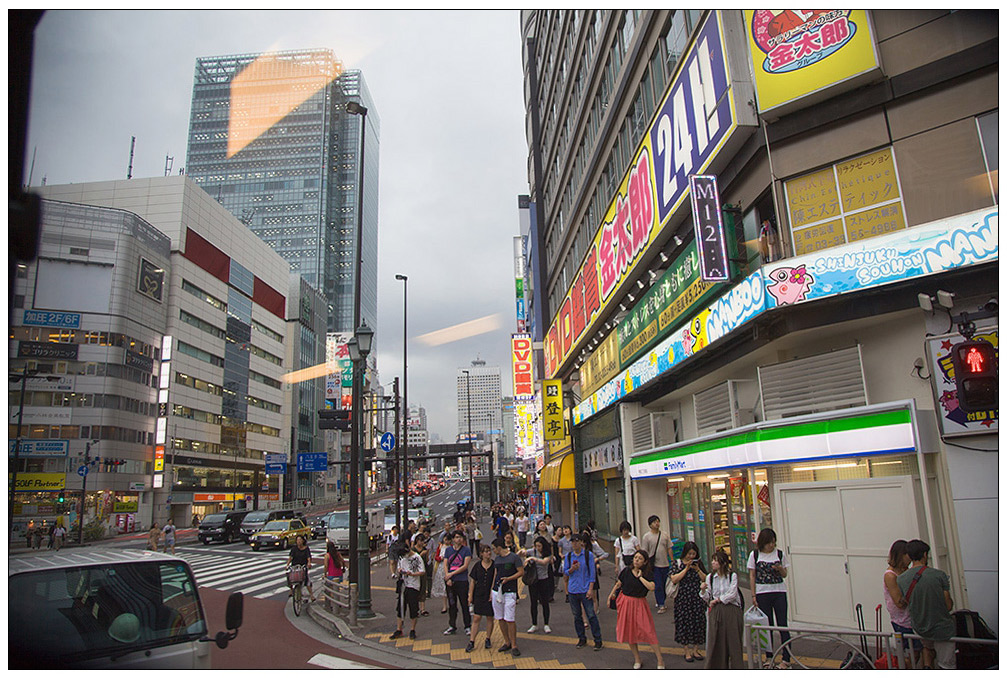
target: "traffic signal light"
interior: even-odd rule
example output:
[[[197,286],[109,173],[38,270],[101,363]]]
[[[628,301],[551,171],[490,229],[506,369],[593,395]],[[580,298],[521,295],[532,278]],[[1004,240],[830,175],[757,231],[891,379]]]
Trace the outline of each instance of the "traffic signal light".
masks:
[[[57,500],[57,504],[62,506],[65,502],[65,493],[61,491],[58,495]]]
[[[350,410],[338,409],[324,409],[318,410],[319,424],[319,430],[332,430],[349,431],[351,426],[350,421]]]
[[[966,413],[980,412],[998,409],[998,371],[996,350],[990,342],[978,340],[961,342],[952,347],[952,359],[958,396],[959,407]]]

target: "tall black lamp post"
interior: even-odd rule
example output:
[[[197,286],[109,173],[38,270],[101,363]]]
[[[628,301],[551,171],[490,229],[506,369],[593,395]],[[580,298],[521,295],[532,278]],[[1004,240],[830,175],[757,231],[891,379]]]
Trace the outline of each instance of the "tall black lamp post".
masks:
[[[358,326],[347,346],[353,368],[351,460],[357,460],[357,486],[353,488],[354,492],[359,488],[359,511],[356,550],[358,595],[357,618],[372,618],[374,614],[371,609],[369,537],[367,533],[366,496],[366,461],[364,451],[363,433],[366,428],[362,411],[363,379],[367,356],[371,351],[374,332],[365,324]]]
[[[403,487],[405,502],[400,502],[396,510],[397,520],[400,530],[407,522],[409,501],[408,488],[409,477],[408,464],[408,425],[409,415],[407,369],[407,289],[408,279],[406,275],[396,274],[395,279],[403,282],[403,346],[402,405],[404,409],[399,444],[401,451],[400,476]],[[401,510],[401,519],[398,517]]]
[[[462,370],[466,378],[467,421],[469,451],[468,460],[469,464],[470,486],[470,495],[473,508],[475,507],[476,499],[475,492],[473,463],[474,459],[472,455],[473,442],[472,441],[471,412],[470,389],[470,370]]]

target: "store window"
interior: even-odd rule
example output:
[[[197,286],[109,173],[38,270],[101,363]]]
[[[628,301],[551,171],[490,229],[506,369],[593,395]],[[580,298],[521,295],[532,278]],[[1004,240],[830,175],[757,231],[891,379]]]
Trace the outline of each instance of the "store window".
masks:
[[[794,253],[800,255],[882,235],[906,228],[905,213],[895,157],[892,148],[888,147],[842,161],[831,166],[786,181],[784,185]]]

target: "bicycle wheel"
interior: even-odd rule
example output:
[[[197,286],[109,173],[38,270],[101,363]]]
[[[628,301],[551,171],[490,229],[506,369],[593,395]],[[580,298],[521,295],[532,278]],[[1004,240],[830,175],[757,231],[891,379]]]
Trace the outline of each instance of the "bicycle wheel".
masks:
[[[302,584],[298,583],[294,585],[293,592],[293,598],[292,603],[295,616],[299,616],[301,611],[302,601]]]

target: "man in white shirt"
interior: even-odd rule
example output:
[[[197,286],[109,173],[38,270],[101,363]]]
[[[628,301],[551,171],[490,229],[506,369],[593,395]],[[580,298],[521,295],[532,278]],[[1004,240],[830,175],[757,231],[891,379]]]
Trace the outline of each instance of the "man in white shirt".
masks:
[[[425,565],[420,553],[425,547],[425,540],[419,535],[415,540],[412,549],[399,560],[398,571],[399,579],[396,590],[397,596],[396,612],[398,620],[397,630],[391,635],[392,640],[403,636],[404,618],[404,608],[408,605],[411,622],[410,639],[416,639],[416,626],[419,613],[420,578],[425,572]]]

